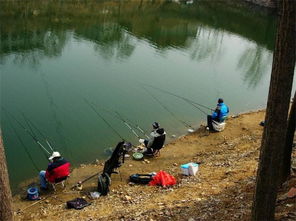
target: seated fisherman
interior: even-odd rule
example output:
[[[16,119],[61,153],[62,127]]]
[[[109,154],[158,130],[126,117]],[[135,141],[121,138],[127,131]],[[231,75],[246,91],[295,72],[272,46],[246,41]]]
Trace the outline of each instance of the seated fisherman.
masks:
[[[67,179],[70,173],[70,163],[62,157],[60,153],[58,152],[54,152],[53,151],[52,156],[49,157],[50,163],[49,163],[46,171],[42,170],[39,174],[41,188],[43,189],[47,189],[47,186],[48,182],[53,183],[57,183]]]
[[[165,141],[166,135],[166,133],[162,127],[161,129],[159,123],[155,122],[151,125],[153,126],[153,130],[150,135],[152,137],[148,140],[140,139],[139,142],[144,144],[147,149],[143,154],[146,155],[152,155],[159,151],[163,146]]]
[[[214,130],[213,125],[213,121],[220,123],[224,122],[224,121],[228,115],[229,111],[229,109],[227,105],[226,106],[222,98],[220,98],[219,97],[217,106],[216,108],[212,114],[207,116],[207,130]]]

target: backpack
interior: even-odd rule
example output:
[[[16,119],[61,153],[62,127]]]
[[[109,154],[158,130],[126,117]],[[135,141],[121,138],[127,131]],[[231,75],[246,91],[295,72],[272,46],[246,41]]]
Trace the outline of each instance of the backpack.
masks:
[[[84,208],[85,207],[90,205],[92,203],[88,203],[85,199],[81,198],[77,198],[73,200],[71,200],[66,202],[68,210],[69,209],[73,208],[79,210]]]
[[[130,180],[129,178],[130,182],[132,182],[138,184],[147,184],[152,180],[153,176],[152,174],[133,174],[130,176]]]
[[[107,173],[105,173],[101,174],[98,178],[98,185],[97,190],[102,196],[106,196],[107,195],[109,191],[109,187],[111,184],[111,179]]]

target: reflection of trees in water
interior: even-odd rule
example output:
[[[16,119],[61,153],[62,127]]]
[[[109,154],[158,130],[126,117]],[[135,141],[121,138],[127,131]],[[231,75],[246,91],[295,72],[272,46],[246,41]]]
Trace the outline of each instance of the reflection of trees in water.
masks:
[[[205,27],[203,26],[198,26],[195,38],[191,39],[190,38],[187,42],[190,56],[192,60],[203,60],[209,58],[210,56],[212,60],[217,60],[221,57],[222,51],[222,43],[224,34],[222,31]]]
[[[263,45],[272,45],[273,19],[266,15],[260,16],[250,12],[247,8],[216,1],[202,1],[190,6],[172,3],[163,0],[151,1],[128,1],[90,1],[79,4],[75,2],[52,3],[41,4],[37,1],[28,1],[32,3],[11,3],[6,6],[4,12],[16,16],[12,18],[8,16],[10,23],[2,21],[3,31],[0,35],[0,63],[4,61],[6,55],[13,53],[18,54],[17,62],[28,62],[21,56],[27,56],[27,60],[36,65],[42,57],[47,56],[51,57],[60,55],[66,41],[67,33],[66,27],[74,30],[77,35],[95,43],[95,49],[106,59],[114,58],[125,59],[133,53],[135,46],[131,39],[131,33],[139,39],[145,39],[161,53],[172,47],[180,49],[190,48],[190,54],[192,59],[200,60],[208,58],[217,59],[214,55],[221,57],[221,41],[223,37],[223,29],[234,33],[238,33]],[[39,13],[32,13],[33,8]],[[198,31],[196,36],[196,26],[198,26]],[[25,53],[32,53],[31,56]],[[212,27],[211,31],[208,27]]]
[[[0,57],[2,63],[4,58],[5,60],[6,55],[10,55],[13,54],[13,62],[16,64],[24,64],[26,63],[35,66],[39,64],[40,60],[46,57],[53,57],[60,56],[68,38],[67,33],[63,30],[61,31],[31,31],[12,33],[8,33],[5,35],[1,35],[1,41],[0,52],[1,56]]]
[[[243,69],[243,71],[245,74],[244,78],[244,82],[248,83],[249,87],[256,87],[258,83],[259,83],[263,76],[263,73],[267,73],[267,68],[270,63],[271,58],[272,54],[267,51],[267,50],[260,46],[256,45],[255,47],[249,48],[244,51],[239,60],[237,65],[239,69]]]
[[[113,57],[120,59],[126,59],[131,55],[135,48],[135,44],[132,42],[131,35],[127,32],[119,25],[115,23],[103,23],[105,24],[92,26],[90,28],[82,30],[77,30],[76,32],[77,36],[79,36],[83,38],[91,41],[95,43],[94,50],[99,52],[102,57],[106,59],[110,59]]]

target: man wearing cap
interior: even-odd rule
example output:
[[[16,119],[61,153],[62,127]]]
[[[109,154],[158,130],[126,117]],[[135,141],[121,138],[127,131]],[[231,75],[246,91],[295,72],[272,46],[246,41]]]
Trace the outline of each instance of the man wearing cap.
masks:
[[[227,118],[229,111],[229,109],[227,105],[225,104],[223,99],[219,97],[217,106],[216,108],[212,114],[207,116],[207,130],[214,130],[213,125],[213,121],[220,123],[225,122],[223,121]]]
[[[151,125],[153,126],[153,130],[150,135],[152,137],[148,140],[144,139],[140,139],[139,142],[143,144],[144,144],[147,149],[144,153],[144,154],[149,155],[153,155],[155,152],[160,150],[163,146],[165,141],[166,135],[166,133],[164,129],[160,127],[159,123],[155,122]]]
[[[48,182],[52,183],[56,183],[60,182],[64,180],[69,176],[70,172],[70,163],[62,157],[60,153],[58,152],[54,152],[53,151],[52,156],[49,157],[50,163],[49,163],[46,171],[40,171],[39,175],[40,179],[40,184],[42,189],[47,189],[47,184]]]

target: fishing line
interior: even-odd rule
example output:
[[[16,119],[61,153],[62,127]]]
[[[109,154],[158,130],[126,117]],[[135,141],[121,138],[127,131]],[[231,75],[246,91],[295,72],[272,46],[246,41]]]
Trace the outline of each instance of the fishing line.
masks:
[[[149,137],[140,126],[134,123],[133,123],[129,120],[128,120],[122,116],[122,115],[118,113],[120,112],[110,110],[105,108],[99,107],[99,108],[103,110],[115,118],[119,120],[125,124],[132,132],[137,138],[141,138],[140,137],[133,129],[134,128],[138,130],[145,136],[149,139]]]
[[[28,157],[32,163],[33,166],[36,171],[39,172],[40,170],[37,165],[34,161],[32,156],[29,151],[27,147],[22,140],[20,136],[17,132],[17,130],[13,127],[11,121],[9,125],[11,127],[20,143],[23,147]],[[46,158],[47,160],[47,155]]]
[[[51,151],[54,152],[54,149],[52,145],[49,141],[48,139],[41,131],[29,118],[25,116],[25,114],[21,112],[26,123],[31,130],[32,134],[36,137],[38,136],[34,133],[34,129],[33,131],[34,128],[44,140]],[[70,149],[68,153],[70,153],[72,159],[73,157],[73,155],[71,150]],[[59,148],[55,148],[56,150]],[[64,139],[66,139],[65,137]],[[33,127],[33,130],[32,128]]]
[[[35,133],[33,131],[32,127],[41,135],[47,144],[49,148],[50,148],[53,153],[54,151],[54,150],[51,145],[50,143],[43,133],[39,130],[35,124],[26,117],[24,113],[22,113],[24,119],[29,128],[30,128],[32,133],[33,133],[35,137],[37,137]]]
[[[125,139],[110,125],[112,124],[109,124],[99,112],[94,108],[93,104],[91,104],[88,100],[84,98],[84,100],[96,114],[110,127],[116,135],[117,135],[124,141]]]
[[[163,89],[159,88],[156,87],[148,84],[143,84],[141,85],[146,86],[152,88],[153,88],[167,94],[174,96],[183,100],[197,108],[199,110],[204,113],[206,112],[201,111],[201,109],[196,106],[197,105],[206,109],[213,111],[213,109],[206,106],[202,104],[198,103],[194,101],[179,95],[173,93]],[[193,105],[194,103],[195,105]]]
[[[49,155],[51,155],[50,153],[40,142],[25,126],[21,123],[11,114],[3,107],[2,108],[10,117],[16,121],[19,125],[20,126],[24,129],[24,131],[28,133],[32,138],[39,146],[40,147]]]
[[[150,138],[141,127],[137,124],[130,121],[129,119],[125,118],[125,120],[124,119],[122,116],[123,115],[121,115],[117,112],[116,112],[120,117],[123,121],[129,122],[128,123],[133,125],[133,127],[140,131],[145,137],[149,139]]]
[[[141,138],[132,128],[120,115],[119,113],[115,111],[115,112],[122,121],[132,132],[136,137],[140,139]]]
[[[31,126],[27,120],[24,114],[22,113],[21,113],[25,121],[25,122],[29,129],[32,134],[36,137],[37,137],[33,130]]]
[[[188,127],[192,128],[193,127],[182,120],[180,119],[171,111],[163,104],[162,103],[162,102],[151,93],[144,87],[144,90],[153,98],[166,110],[178,121],[180,122],[187,127]]]

